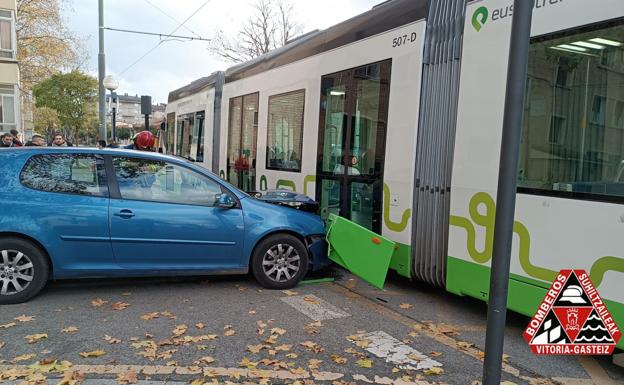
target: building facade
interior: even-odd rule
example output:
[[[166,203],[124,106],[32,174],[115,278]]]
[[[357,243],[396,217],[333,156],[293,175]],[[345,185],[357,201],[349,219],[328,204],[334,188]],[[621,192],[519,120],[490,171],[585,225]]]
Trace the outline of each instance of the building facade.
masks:
[[[19,70],[17,58],[17,41],[15,25],[16,25],[16,0],[0,0],[0,132],[8,132],[12,129],[20,129],[19,86]]]
[[[144,128],[144,117],[141,113],[141,97],[137,95],[132,96],[127,94],[117,95],[116,126],[123,128]],[[156,105],[152,105],[152,112],[150,116],[150,125],[158,125],[164,120],[166,104],[158,104]],[[107,94],[106,98],[108,106],[110,106],[110,94]]]

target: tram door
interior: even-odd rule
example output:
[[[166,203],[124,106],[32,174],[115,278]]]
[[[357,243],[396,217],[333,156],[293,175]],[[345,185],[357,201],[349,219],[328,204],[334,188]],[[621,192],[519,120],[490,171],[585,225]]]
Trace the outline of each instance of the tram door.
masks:
[[[244,191],[250,192],[256,190],[256,166],[259,94],[257,93],[231,98],[229,104],[228,147],[227,172],[227,180],[234,185]]]
[[[391,59],[324,76],[321,81],[321,95],[316,190],[316,198],[320,202],[322,216],[325,218],[332,213],[345,217],[372,231],[381,233],[383,182],[383,176],[391,66]]]

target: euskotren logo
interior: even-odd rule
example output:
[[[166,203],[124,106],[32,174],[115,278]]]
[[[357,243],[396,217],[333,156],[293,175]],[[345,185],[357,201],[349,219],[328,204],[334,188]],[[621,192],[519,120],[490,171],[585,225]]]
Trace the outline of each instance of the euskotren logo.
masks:
[[[479,32],[484,24],[487,22],[489,16],[489,12],[487,8],[484,6],[480,6],[482,7],[477,8],[473,14],[472,19],[472,24],[476,31]]]

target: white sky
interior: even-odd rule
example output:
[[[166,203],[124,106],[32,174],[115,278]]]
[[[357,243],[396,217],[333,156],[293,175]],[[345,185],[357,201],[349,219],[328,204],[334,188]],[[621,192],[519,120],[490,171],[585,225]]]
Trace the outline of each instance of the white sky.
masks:
[[[192,41],[172,41],[166,42],[126,72],[119,76],[119,73],[159,42],[159,37],[105,31],[105,44],[107,73],[116,76],[120,82],[118,93],[151,95],[154,102],[166,102],[169,92],[217,70],[224,70],[230,65],[211,55],[206,48],[208,42]],[[105,14],[105,26],[168,34],[179,25],[175,20],[182,22],[207,0],[104,0]],[[383,0],[290,0],[294,4],[296,19],[304,25],[304,32],[328,27],[368,10]],[[212,38],[216,29],[221,29],[233,36],[250,15],[253,0],[212,0],[184,25],[204,38]],[[74,0],[71,8],[64,11],[71,30],[84,40],[89,56],[87,70],[97,76],[98,44],[98,27],[97,0]],[[175,34],[186,36],[193,36],[192,32],[182,27]],[[150,3],[165,11],[169,16],[153,7]]]

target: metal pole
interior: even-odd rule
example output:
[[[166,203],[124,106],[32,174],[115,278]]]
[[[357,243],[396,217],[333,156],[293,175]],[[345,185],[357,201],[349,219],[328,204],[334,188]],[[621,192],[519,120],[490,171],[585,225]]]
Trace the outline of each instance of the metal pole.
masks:
[[[524,105],[524,96],[526,87],[528,54],[533,6],[533,0],[514,0],[514,6],[512,24],[504,114],[495,223],[493,254],[491,270],[483,379],[483,385],[500,385],[506,314],[510,263],[517,182],[517,171]]]
[[[117,138],[116,119],[116,114],[117,98],[117,94],[111,90],[112,115],[112,136],[113,142],[117,143]]]
[[[149,114],[145,114],[145,130],[148,130],[149,132]]]
[[[107,140],[106,119],[105,92],[105,88],[103,83],[106,72],[105,69],[104,36],[104,23],[103,0],[98,0],[99,30],[99,43],[98,66],[98,77],[99,87],[98,91],[99,101],[99,130],[100,140]]]

